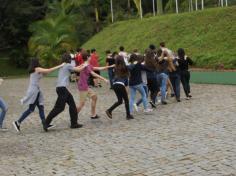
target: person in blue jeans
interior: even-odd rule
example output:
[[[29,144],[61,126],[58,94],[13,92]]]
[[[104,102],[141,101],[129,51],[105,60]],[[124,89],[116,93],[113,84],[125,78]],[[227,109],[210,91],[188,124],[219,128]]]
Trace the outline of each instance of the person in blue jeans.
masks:
[[[15,121],[12,123],[17,132],[20,132],[20,126],[23,121],[33,112],[34,112],[36,105],[38,108],[40,117],[43,127],[45,123],[45,116],[44,112],[43,97],[42,90],[41,92],[39,83],[44,74],[47,74],[57,69],[61,68],[64,64],[64,63],[55,67],[47,69],[41,67],[40,63],[38,58],[32,58],[30,63],[29,68],[30,80],[26,96],[21,99],[21,104],[23,104],[28,105],[28,109],[23,112],[19,119]],[[50,127],[53,127],[53,125],[50,125]]]
[[[136,104],[135,100],[136,92],[137,90],[141,95],[144,108],[144,112],[147,113],[151,112],[152,110],[153,109],[149,109],[148,106],[147,99],[145,91],[143,87],[143,84],[141,75],[141,71],[144,70],[149,71],[145,66],[140,63],[142,62],[136,62],[142,60],[137,58],[143,56],[138,56],[134,54],[133,53],[130,57],[130,63],[131,63],[128,67],[130,74],[129,80],[130,96],[130,104],[129,102],[130,108],[130,112],[132,115],[133,111],[134,104]]]
[[[161,93],[161,102],[164,106],[165,105],[167,104],[166,100],[166,96],[164,95],[166,95],[168,76],[168,63],[165,57],[167,56],[167,55],[166,51],[162,51],[160,48],[157,52],[157,58],[158,56],[157,60],[158,64],[157,75],[156,74],[157,81],[159,84],[160,89]]]
[[[169,56],[171,55],[168,55],[168,60],[167,58],[168,64],[169,78],[173,88],[175,97],[176,97],[177,102],[178,102],[182,101],[180,99],[180,77],[179,66],[177,58],[174,58],[174,59]]]
[[[7,105],[3,99],[4,98],[0,97],[0,131],[5,131],[8,129],[4,127],[3,126],[3,122],[5,118],[6,113],[8,109]],[[0,86],[2,84],[3,80],[4,79],[0,79]]]

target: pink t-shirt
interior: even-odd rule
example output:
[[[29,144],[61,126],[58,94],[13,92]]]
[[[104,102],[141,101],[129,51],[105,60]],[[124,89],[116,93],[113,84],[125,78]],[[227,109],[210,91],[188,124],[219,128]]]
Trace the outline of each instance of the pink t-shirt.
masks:
[[[89,87],[88,84],[88,79],[90,75],[90,74],[93,70],[93,67],[90,65],[89,65],[83,69],[80,73],[80,78],[77,85],[78,85],[78,89],[81,91],[87,91]]]

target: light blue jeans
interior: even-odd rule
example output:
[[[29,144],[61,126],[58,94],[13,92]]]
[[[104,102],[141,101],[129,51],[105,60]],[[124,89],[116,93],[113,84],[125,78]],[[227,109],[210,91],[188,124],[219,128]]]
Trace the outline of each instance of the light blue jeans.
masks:
[[[130,106],[130,113],[133,113],[133,106],[135,102],[136,104],[135,100],[136,92],[137,91],[141,94],[143,106],[144,106],[144,109],[147,109],[148,104],[147,103],[147,99],[145,89],[144,90],[143,84],[138,84],[140,85],[130,86],[130,104],[129,102]]]
[[[8,109],[8,108],[4,100],[0,97],[0,128],[2,128],[3,123],[6,113]]]
[[[157,74],[157,80],[160,86],[161,94],[161,101],[165,101],[166,89],[167,82],[168,78],[168,75],[164,73],[159,73],[161,74]]]

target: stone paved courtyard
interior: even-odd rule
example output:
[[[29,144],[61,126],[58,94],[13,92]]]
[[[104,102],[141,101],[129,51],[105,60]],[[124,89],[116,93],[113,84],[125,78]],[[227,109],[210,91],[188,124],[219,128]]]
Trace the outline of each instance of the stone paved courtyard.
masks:
[[[64,176],[186,176],[236,176],[236,86],[208,85],[193,84],[192,89],[193,98],[189,101],[182,98],[182,103],[175,103],[175,99],[169,99],[169,104],[166,106],[159,105],[152,115],[145,115],[141,112],[137,113],[134,120],[128,121],[125,118],[124,105],[114,111],[112,120],[108,119],[103,111],[115,101],[115,94],[108,87],[96,89],[99,95],[97,110],[101,118],[97,120],[90,120],[90,101],[88,101],[85,108],[79,116],[79,122],[84,124],[84,128],[71,130],[69,127],[68,108],[53,121],[56,126],[56,128],[46,133],[42,129],[37,111],[24,121],[21,127],[22,131],[21,134],[17,134],[11,123],[18,118],[25,108],[20,105],[19,101],[26,91],[28,84],[28,78],[5,80],[0,88],[0,95],[9,103],[9,110],[5,121],[9,131],[0,133],[0,176],[24,176],[28,175],[41,176],[49,176],[53,175]],[[41,83],[45,98],[45,110],[46,116],[53,106],[56,98],[54,85],[56,80],[53,78],[44,78]],[[71,84],[70,89],[74,96],[77,103],[79,99],[75,84]]]

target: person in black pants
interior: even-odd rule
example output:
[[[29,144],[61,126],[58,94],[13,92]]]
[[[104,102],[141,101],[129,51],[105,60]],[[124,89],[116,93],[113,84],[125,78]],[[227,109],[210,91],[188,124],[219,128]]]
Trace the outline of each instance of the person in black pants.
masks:
[[[113,104],[110,108],[106,110],[106,113],[109,118],[112,118],[112,111],[123,103],[123,99],[125,103],[126,115],[126,119],[129,120],[134,118],[130,113],[129,104],[129,100],[127,92],[126,86],[128,86],[128,78],[129,74],[128,69],[125,64],[124,59],[122,56],[117,56],[115,64],[115,77],[113,81],[113,89],[117,97],[118,101]]]
[[[48,115],[45,121],[44,128],[45,131],[47,131],[50,124],[53,119],[65,109],[65,105],[67,104],[69,105],[69,109],[71,124],[70,128],[80,128],[83,126],[82,125],[77,123],[78,117],[76,106],[74,99],[72,95],[68,90],[67,87],[69,84],[69,79],[71,71],[79,72],[87,65],[85,64],[80,65],[82,66],[76,67],[75,67],[70,64],[71,60],[71,56],[68,54],[66,53],[62,55],[62,62],[63,62],[67,63],[61,68],[60,69],[58,74],[58,78],[56,90],[58,97],[56,101],[56,103],[54,107]]]
[[[185,53],[184,49],[180,48],[178,50],[178,60],[180,72],[181,82],[183,86],[186,97],[186,99],[188,99],[192,97],[190,93],[190,72],[188,71],[189,67],[189,65],[193,65],[193,61],[188,57],[185,54]]]

